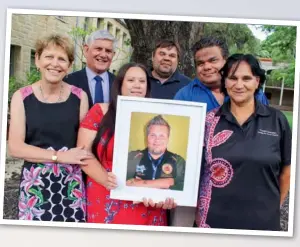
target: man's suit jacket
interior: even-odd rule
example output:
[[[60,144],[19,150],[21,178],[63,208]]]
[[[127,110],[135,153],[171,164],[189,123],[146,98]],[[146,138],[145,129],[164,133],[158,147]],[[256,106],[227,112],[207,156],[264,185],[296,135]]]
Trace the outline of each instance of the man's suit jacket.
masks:
[[[71,85],[81,88],[87,93],[89,103],[89,107],[90,109],[93,105],[93,102],[89,87],[88,80],[85,67],[83,69],[72,73],[68,75],[64,78],[64,81]],[[108,71],[109,77],[109,92],[110,92],[112,84],[115,78],[115,75],[109,72]]]

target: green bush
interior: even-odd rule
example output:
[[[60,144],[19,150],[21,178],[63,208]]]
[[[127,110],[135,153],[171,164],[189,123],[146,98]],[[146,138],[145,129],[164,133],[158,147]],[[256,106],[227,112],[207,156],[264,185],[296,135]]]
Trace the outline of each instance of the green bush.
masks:
[[[26,73],[26,77],[25,80],[21,80],[13,76],[9,78],[9,89],[8,102],[10,105],[12,95],[19,89],[24,86],[29,85],[39,80],[40,80],[40,73],[34,68],[31,69],[31,70]]]

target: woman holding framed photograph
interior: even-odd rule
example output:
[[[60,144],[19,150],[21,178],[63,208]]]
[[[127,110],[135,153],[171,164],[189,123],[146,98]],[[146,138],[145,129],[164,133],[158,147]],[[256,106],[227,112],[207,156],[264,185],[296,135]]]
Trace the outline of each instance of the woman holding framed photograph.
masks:
[[[111,104],[95,104],[81,123],[78,138],[78,146],[84,146],[88,150],[92,150],[95,156],[93,159],[86,160],[87,165],[82,165],[82,170],[88,175],[87,180],[87,221],[97,223],[129,224],[142,225],[166,225],[166,214],[165,209],[174,207],[174,203],[172,199],[166,199],[165,203],[162,202],[155,205],[151,200],[146,200],[142,203],[135,203],[131,201],[125,201],[110,199],[110,190],[116,188],[117,184],[115,175],[111,173],[112,167],[115,122],[116,116],[117,99],[118,95],[141,97],[150,97],[150,84],[148,78],[146,69],[143,65],[136,63],[124,64],[120,69],[112,86],[111,93]]]

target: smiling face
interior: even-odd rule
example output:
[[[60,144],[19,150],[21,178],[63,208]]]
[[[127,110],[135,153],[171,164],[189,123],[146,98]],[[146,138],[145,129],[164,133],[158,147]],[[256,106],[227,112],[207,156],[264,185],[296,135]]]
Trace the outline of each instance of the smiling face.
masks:
[[[198,79],[204,84],[209,87],[215,87],[220,85],[221,77],[219,73],[220,70],[224,65],[226,61],[223,57],[220,47],[216,46],[202,48],[195,53],[195,57],[196,71]]]
[[[85,45],[84,48],[84,57],[85,55],[87,67],[94,71],[96,74],[100,74],[108,70],[111,64],[113,57],[115,53],[113,50],[113,41],[105,39],[98,39],[93,41],[90,45]]]
[[[248,102],[254,99],[254,94],[259,85],[259,77],[255,76],[252,72],[250,67],[249,64],[244,61],[241,61],[237,69],[236,68],[236,64],[234,64],[229,72],[228,76],[225,80],[225,87],[230,98],[234,102],[239,104]],[[234,74],[232,73],[236,69]]]
[[[127,71],[124,77],[121,90],[122,95],[126,96],[145,97],[147,90],[147,76],[144,70],[139,67],[132,67],[127,70]]]
[[[71,65],[67,54],[65,50],[59,46],[57,46],[49,44],[42,52],[40,56],[37,53],[35,57],[35,62],[37,67],[40,71],[42,80],[44,80],[51,83],[57,83],[61,82],[64,77],[68,72],[69,69]]]
[[[161,155],[166,151],[169,139],[169,131],[167,127],[168,126],[160,125],[152,125],[151,127],[150,125],[149,132],[147,138],[147,142],[148,150],[150,154],[156,156]]]
[[[152,61],[154,73],[156,73],[159,77],[164,78],[168,78],[174,73],[177,68],[178,64],[178,52],[175,46],[170,47],[162,48],[157,48],[155,52],[152,57]]]

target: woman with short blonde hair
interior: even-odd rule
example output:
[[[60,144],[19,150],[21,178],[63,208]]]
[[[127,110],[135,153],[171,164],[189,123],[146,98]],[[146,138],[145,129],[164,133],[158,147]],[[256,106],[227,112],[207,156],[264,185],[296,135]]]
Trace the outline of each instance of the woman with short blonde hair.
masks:
[[[14,157],[24,159],[24,164],[22,168],[19,192],[19,220],[59,221],[85,221],[85,188],[82,178],[82,173],[79,165],[85,164],[83,160],[90,156],[82,147],[76,147],[77,135],[80,122],[88,110],[87,94],[77,87],[65,83],[63,79],[67,74],[74,60],[73,46],[68,38],[60,35],[50,35],[45,38],[38,40],[36,46],[35,64],[41,75],[41,79],[16,91],[12,97],[10,109],[11,115],[8,145],[10,154]]]

